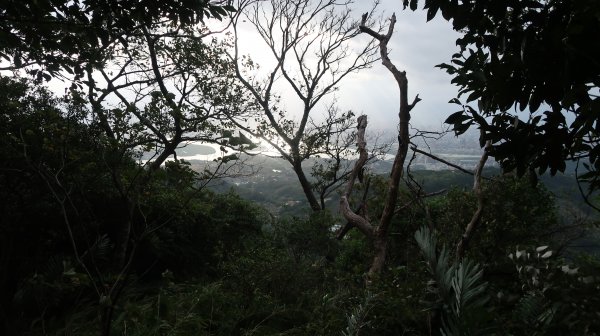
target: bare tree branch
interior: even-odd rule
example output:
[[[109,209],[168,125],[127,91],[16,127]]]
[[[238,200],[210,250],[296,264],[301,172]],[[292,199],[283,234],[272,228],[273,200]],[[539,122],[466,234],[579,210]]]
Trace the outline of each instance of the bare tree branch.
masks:
[[[349,224],[356,227],[368,237],[372,238],[374,233],[374,229],[370,223],[364,218],[358,215],[351,210],[348,200],[352,191],[355,181],[358,176],[359,172],[363,169],[368,157],[366,148],[365,133],[367,125],[367,115],[358,116],[357,146],[359,153],[359,158],[356,162],[348,180],[346,187],[340,199],[340,211]]]
[[[415,146],[411,146],[411,150],[417,153],[424,155],[442,163],[443,163],[460,171],[466,174],[472,175],[473,177],[474,173],[466,169],[459,166],[448,161],[438,157],[430,153],[423,151],[419,149]]]
[[[318,196],[302,166],[303,161],[316,155],[324,155],[335,161],[337,154],[345,150],[344,143],[333,151],[326,149],[326,141],[315,141],[318,134],[329,137],[338,132],[345,132],[344,127],[334,130],[339,122],[343,127],[347,121],[342,118],[329,118],[318,127],[311,127],[314,123],[313,115],[324,98],[334,92],[341,81],[353,72],[370,67],[377,59],[377,47],[374,40],[359,48],[352,48],[349,42],[359,34],[349,8],[350,1],[342,0],[315,1],[311,0],[288,1],[277,0],[242,2],[237,6],[258,34],[275,61],[262,82],[255,80],[251,72],[255,64],[247,57],[240,55],[239,44],[240,22],[238,18],[233,22],[234,48],[230,57],[236,63],[235,71],[238,78],[260,107],[263,117],[256,120],[257,126],[251,134],[267,140],[292,166],[309,204],[314,211],[321,210],[324,205],[322,189]],[[289,86],[300,104],[301,112],[298,118],[291,117],[289,112],[280,108],[275,88],[281,85]],[[245,126],[249,132],[252,127]],[[333,179],[345,174],[341,173]]]
[[[482,176],[482,171],[488,158],[488,151],[491,146],[491,141],[488,140],[485,145],[484,152],[475,171],[473,190],[477,197],[477,208],[459,241],[456,248],[456,259],[460,261],[463,257],[473,233],[480,223],[483,214],[484,202],[483,192],[481,184]]]
[[[379,225],[375,228],[366,218],[362,217],[351,211],[348,202],[348,197],[352,190],[353,185],[358,173],[363,167],[364,161],[359,158],[350,177],[345,191],[340,200],[340,210],[348,222],[355,226],[371,239],[374,251],[373,259],[367,277],[367,285],[382,270],[386,259],[388,233],[392,219],[396,212],[399,190],[399,183],[403,174],[410,139],[409,128],[410,112],[420,100],[417,96],[409,105],[407,91],[408,83],[405,71],[398,70],[389,58],[387,45],[392,35],[396,21],[395,13],[391,17],[387,32],[384,36],[367,27],[368,14],[363,16],[358,30],[373,37],[379,41],[380,57],[384,66],[392,73],[398,85],[400,93],[399,112],[398,148],[395,157],[384,201],[384,207],[379,220]],[[360,116],[359,121],[359,129],[358,146],[361,157],[366,156],[364,148],[366,144],[364,140],[364,129],[362,125],[366,126],[366,116]]]

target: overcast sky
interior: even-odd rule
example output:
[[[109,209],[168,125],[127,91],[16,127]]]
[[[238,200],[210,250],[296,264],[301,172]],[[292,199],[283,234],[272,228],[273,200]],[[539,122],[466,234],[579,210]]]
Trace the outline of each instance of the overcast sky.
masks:
[[[410,102],[417,93],[423,100],[411,111],[411,122],[414,126],[439,128],[449,114],[456,111],[456,105],[449,105],[448,101],[457,96],[457,88],[450,83],[451,77],[435,65],[450,61],[452,55],[457,49],[455,42],[459,35],[452,30],[451,24],[439,16],[430,22],[426,22],[426,12],[422,10],[414,11],[402,10],[402,0],[382,0],[381,5],[384,17],[389,17],[395,11],[397,19],[395,30],[388,46],[390,50],[390,59],[398,68],[407,72],[409,97]],[[340,100],[357,110],[368,115],[372,126],[385,128],[390,125],[391,119],[397,120],[399,101],[399,91],[391,73],[379,62],[372,68],[355,75],[346,82],[340,93]]]
[[[457,88],[450,84],[451,77],[434,66],[443,62],[448,62],[456,50],[455,41],[458,35],[440,15],[430,22],[426,22],[426,12],[422,10],[415,11],[402,10],[402,0],[381,0],[378,13],[387,19],[395,12],[397,20],[394,33],[388,46],[391,60],[399,69],[407,72],[410,102],[418,92],[422,100],[412,111],[411,125],[421,129],[436,130],[440,129],[446,117],[451,113],[456,111],[456,106],[447,103],[457,95]],[[398,121],[399,93],[397,85],[391,73],[378,61],[373,67],[351,75],[345,79],[336,94],[339,107],[343,110],[352,110],[357,114],[367,114],[369,118],[369,126],[371,130],[391,131],[395,133]],[[250,31],[241,32],[242,53],[250,54],[255,62],[266,67],[273,61],[268,50],[256,34],[252,35]],[[298,101],[294,107],[294,96],[290,94],[291,89],[285,88],[281,90],[288,109],[292,112],[298,109]],[[356,0],[355,5],[357,19],[372,6],[370,1]],[[50,86],[58,93],[62,93],[67,83],[60,83],[53,81]],[[358,37],[356,42],[368,41],[369,37],[365,34]],[[319,109],[324,110],[324,106],[319,106],[314,117],[318,118]]]
[[[415,11],[402,10],[402,0],[382,0],[378,12],[387,20],[395,11],[397,18],[394,34],[388,46],[392,62],[400,69],[406,71],[409,83],[409,98],[411,102],[417,92],[422,100],[412,112],[411,124],[416,127],[439,130],[448,115],[457,110],[455,105],[449,105],[448,101],[457,96],[457,88],[450,84],[451,77],[434,65],[449,61],[457,48],[455,44],[458,34],[452,30],[451,25],[440,16],[430,22],[426,22],[426,12],[422,10]],[[392,74],[378,61],[373,67],[351,75],[345,79],[336,95],[339,106],[344,110],[352,110],[358,114],[367,114],[369,118],[369,128],[377,130],[386,130],[395,131],[398,121],[399,91]],[[254,61],[266,68],[271,67],[273,61],[266,46],[260,40],[259,36],[243,29],[240,33],[241,52],[250,54]],[[298,100],[294,106],[294,97],[290,88],[278,87],[282,93],[287,109],[292,112],[299,109]],[[362,13],[370,9],[370,1],[357,1],[355,14],[358,19]],[[365,34],[358,37],[356,43],[367,42],[370,38]]]

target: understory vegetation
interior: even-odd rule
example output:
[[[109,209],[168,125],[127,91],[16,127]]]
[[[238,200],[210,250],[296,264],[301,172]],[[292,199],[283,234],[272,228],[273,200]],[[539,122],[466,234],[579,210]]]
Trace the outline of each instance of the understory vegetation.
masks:
[[[440,64],[468,98],[449,102],[461,107],[446,120],[457,136],[476,126],[480,132],[481,158],[474,171],[465,170],[418,147],[417,136],[432,139],[442,134],[410,128],[410,113],[421,99],[408,100],[408,75],[393,64],[387,45],[394,33],[395,13],[387,21],[377,17],[378,2],[363,16],[351,11],[351,1],[189,1],[11,0],[0,6],[0,335],[346,335],[600,335],[600,261],[598,224],[600,179],[598,101],[599,76],[597,38],[600,8],[597,1],[424,1],[428,21],[440,13],[462,34],[450,64]],[[368,144],[367,116],[340,110],[332,96],[343,78],[381,62],[392,73],[400,91],[397,144]],[[278,173],[287,168],[284,187],[270,179],[246,189],[215,183],[253,176],[251,160],[260,142],[267,143],[279,154]],[[253,29],[277,62],[267,70],[239,50],[245,29]],[[186,162],[176,152],[190,143],[209,143],[220,150],[214,162]],[[417,153],[453,166],[448,171],[416,171],[410,168]],[[277,90],[287,84],[303,112],[294,117]],[[396,150],[387,172],[375,171],[371,167],[390,149]],[[290,192],[296,202],[283,211],[273,211]],[[48,89],[54,79],[68,84],[61,95]],[[418,0],[404,0],[397,6],[417,10]],[[488,158],[496,159],[501,168],[483,169]],[[225,26],[210,31],[208,22]]]
[[[453,248],[476,207],[476,197],[465,187],[456,187],[439,196],[428,198],[403,216],[395,217],[384,271],[365,288],[365,278],[371,256],[370,244],[355,230],[341,241],[333,239],[334,232],[343,224],[338,214],[326,210],[299,217],[273,217],[267,210],[232,193],[216,193],[207,188],[200,188],[196,173],[184,162],[168,162],[141,193],[133,219],[138,238],[133,244],[127,269],[117,268],[113,261],[117,223],[127,216],[104,168],[111,153],[103,137],[76,114],[81,107],[76,99],[62,101],[25,83],[2,79],[2,108],[12,113],[3,115],[2,130],[2,270],[2,317],[6,334],[44,335],[51,334],[93,335],[99,333],[107,306],[112,308],[109,334],[130,335],[264,335],[269,334],[302,335],[366,334],[381,335],[445,333],[450,334],[542,334],[559,331],[592,335],[598,329],[600,263],[596,256],[567,248],[576,238],[589,232],[589,224],[561,216],[553,195],[541,185],[534,187],[529,180],[509,175],[497,176],[484,183],[485,213],[465,259],[455,260]],[[371,213],[379,213],[382,183],[373,182],[368,198]],[[122,178],[133,178],[138,172],[133,158],[120,162]],[[124,283],[117,293],[111,292],[120,277]],[[411,197],[406,189],[399,198]]]

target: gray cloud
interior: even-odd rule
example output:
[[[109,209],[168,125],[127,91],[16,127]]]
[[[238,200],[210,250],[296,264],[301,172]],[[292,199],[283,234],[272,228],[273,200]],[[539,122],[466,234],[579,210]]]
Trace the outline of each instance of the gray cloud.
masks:
[[[438,17],[427,23],[426,12],[421,10],[415,12],[402,10],[402,1],[382,1],[381,8],[383,17],[388,19],[394,11],[397,17],[395,30],[389,45],[391,61],[400,69],[407,71],[410,100],[418,93],[422,100],[412,112],[412,124],[417,127],[438,128],[449,114],[456,111],[456,107],[446,102],[457,96],[458,89],[450,83],[451,77],[434,65],[449,61],[456,49],[455,42],[459,35],[452,28],[450,23]],[[396,129],[398,103],[398,88],[392,76],[379,62],[371,69],[366,70],[349,78],[342,86],[338,95],[342,107],[369,115],[371,126],[382,129]],[[364,11],[368,8],[365,2],[357,7],[358,12]]]

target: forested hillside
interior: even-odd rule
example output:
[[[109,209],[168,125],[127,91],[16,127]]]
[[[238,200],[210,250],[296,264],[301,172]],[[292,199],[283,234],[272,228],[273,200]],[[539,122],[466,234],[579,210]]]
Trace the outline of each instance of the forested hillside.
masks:
[[[382,12],[375,2],[365,14],[347,1],[189,1],[7,0],[0,5],[0,335],[600,335],[599,135],[600,39],[600,3],[595,0],[526,1],[402,0],[393,5],[394,14]],[[460,36],[446,63],[437,65],[459,89],[446,118],[448,130],[420,131],[410,121],[423,99],[408,89],[418,74],[406,71],[390,44],[404,13],[425,10],[428,21],[442,16]],[[385,70],[399,99],[389,114],[394,143],[383,141],[370,127],[373,115],[340,108],[336,96],[351,75],[368,73],[378,66]],[[457,163],[433,150],[435,142],[478,132],[478,153],[460,153],[469,159]],[[252,32],[269,60],[242,53],[247,31]],[[428,171],[425,163],[447,168]]]

